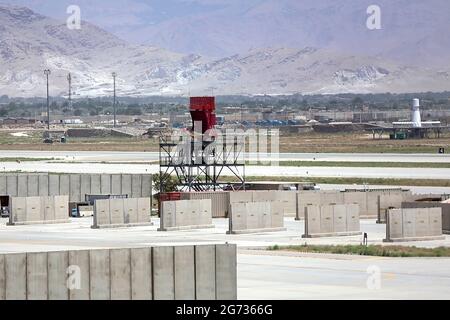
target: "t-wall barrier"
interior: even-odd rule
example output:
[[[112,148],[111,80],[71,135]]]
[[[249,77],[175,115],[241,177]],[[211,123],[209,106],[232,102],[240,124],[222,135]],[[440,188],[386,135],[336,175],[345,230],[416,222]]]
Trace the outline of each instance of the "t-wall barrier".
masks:
[[[401,207],[404,208],[427,208],[436,207],[441,208],[442,212],[442,232],[445,234],[450,234],[450,203],[444,202],[438,202],[432,201],[434,202],[426,201],[417,201],[415,202],[403,202]]]
[[[117,199],[103,199],[95,200],[94,205],[94,215],[92,228],[103,228],[126,227],[139,226],[152,225],[151,218],[151,205],[150,198],[119,198]]]
[[[164,201],[162,204],[162,210],[160,220],[160,227],[157,231],[173,231],[194,229],[215,228],[212,222],[211,199],[203,199],[201,200],[190,200]]]
[[[235,202],[230,204],[230,208],[229,227],[228,234],[240,234],[249,233],[266,232],[285,231],[284,222],[284,205],[279,201],[266,201],[264,202]]]
[[[212,245],[180,246],[161,246],[137,248],[111,249],[0,254],[0,300],[197,300],[237,300],[237,271],[236,246],[229,244]]]
[[[297,206],[296,219],[299,220],[304,218],[305,207],[311,205],[315,205],[319,206],[331,204],[350,204],[357,203],[360,208],[360,217],[371,218],[377,218],[379,215],[379,195],[381,198],[381,207],[400,207],[402,201],[409,200],[411,196],[411,192],[409,190],[397,189],[386,189],[376,190],[365,190],[327,191],[299,191],[297,195]]]
[[[391,209],[388,211],[386,225],[386,239],[382,240],[386,242],[415,241],[428,240],[435,240],[446,239],[442,234],[442,209],[436,207],[434,208],[411,208]]]
[[[69,215],[68,196],[44,196],[38,197],[10,197],[9,203],[10,205],[10,213],[8,225],[44,224],[59,223],[64,223],[69,222]]]
[[[23,173],[18,173],[14,174],[0,174],[0,195],[8,195],[14,197],[49,196],[60,195],[69,195],[69,202],[80,202],[85,201],[85,195],[89,194],[98,195],[104,195],[117,194],[128,195],[128,198],[151,197],[152,193],[152,175],[146,174],[63,174],[31,173],[27,174]]]
[[[359,205],[357,204],[348,204],[344,205],[340,204],[335,205],[313,206],[307,206],[305,209],[305,234],[301,237],[306,238],[323,237],[344,236],[352,236],[361,234],[360,230]]]

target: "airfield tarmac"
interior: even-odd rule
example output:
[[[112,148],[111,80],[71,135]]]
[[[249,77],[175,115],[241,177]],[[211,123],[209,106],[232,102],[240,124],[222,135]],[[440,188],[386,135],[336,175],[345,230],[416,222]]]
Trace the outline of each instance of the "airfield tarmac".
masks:
[[[155,226],[114,229],[91,230],[92,218],[80,218],[66,224],[23,226],[6,226],[6,219],[0,219],[0,253],[63,250],[72,249],[127,247],[155,245],[185,245],[229,242],[238,244],[238,299],[450,299],[450,258],[397,258],[320,254],[310,254],[262,250],[268,246],[300,244],[361,244],[361,236],[308,239],[302,239],[304,224],[291,218],[285,218],[286,232],[240,235],[226,235],[227,219],[214,219],[215,228],[166,233],[156,231],[159,221],[154,218]],[[38,151],[0,151],[0,157],[57,158],[53,161],[0,162],[0,171],[91,173],[155,173],[159,170],[157,164],[145,164],[159,159],[158,152],[60,152]],[[380,177],[394,178],[449,179],[450,169],[366,168],[307,167],[287,167],[247,166],[246,175],[253,175],[296,176]],[[330,161],[429,162],[450,162],[450,155],[356,154],[282,154],[280,160]],[[370,244],[380,244],[385,234],[385,226],[376,224],[374,220],[361,220],[361,230],[368,233]],[[450,246],[450,235],[444,240],[416,242],[410,242],[404,244],[427,247]],[[406,187],[417,193],[450,193],[450,188],[426,187]],[[369,266],[380,271],[380,285],[375,287],[368,285],[371,275],[368,271]],[[322,189],[338,189],[360,187],[353,185],[320,185]]]
[[[279,161],[287,160],[308,161],[338,161],[379,162],[421,162],[450,163],[450,154],[417,154],[371,153],[279,153]],[[139,152],[89,151],[40,151],[0,150],[0,157],[17,157],[40,158],[58,158],[70,161],[122,161],[126,162],[149,161],[155,161],[159,160],[159,152]],[[253,153],[248,154],[249,159],[256,159],[257,155]],[[258,155],[263,161],[270,158]]]
[[[0,171],[7,172],[13,171],[34,172],[83,173],[158,173],[159,167],[156,162],[159,158],[159,154],[154,152],[61,152],[39,151],[0,151],[0,157],[48,158],[52,158],[56,160],[11,162],[0,162]],[[437,180],[450,178],[450,168],[413,168],[365,167],[321,167],[270,166],[248,165],[245,170],[246,176],[256,176],[260,175],[278,177],[308,177],[363,178],[408,179],[430,179]],[[428,155],[378,154],[280,154],[280,160],[310,160],[314,159],[322,161],[349,161],[402,162],[450,162],[450,155]],[[224,169],[223,175],[233,176],[231,171]]]
[[[135,247],[157,245],[187,245],[221,243],[227,242],[238,244],[238,299],[434,299],[450,299],[450,258],[397,258],[301,253],[262,250],[270,246],[277,245],[312,244],[361,244],[361,236],[303,239],[304,222],[288,218],[284,219],[287,231],[281,232],[240,235],[227,235],[228,219],[214,219],[215,229],[210,229],[168,232],[158,232],[159,219],[153,218],[154,226],[107,229],[91,229],[92,218],[72,218],[70,223],[46,225],[6,226],[6,219],[0,219],[0,253],[69,250],[96,248]],[[361,220],[361,230],[368,233],[369,244],[380,244],[384,235],[384,225],[375,224],[375,220]],[[405,244],[426,247],[450,246],[450,235],[444,240],[416,242],[409,242]],[[369,267],[380,271],[380,287],[367,286],[367,282],[371,274],[367,272]]]

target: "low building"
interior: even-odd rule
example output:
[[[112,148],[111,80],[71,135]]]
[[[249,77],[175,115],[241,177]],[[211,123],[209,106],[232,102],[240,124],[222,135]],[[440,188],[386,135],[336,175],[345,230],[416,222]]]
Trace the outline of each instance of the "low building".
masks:
[[[5,118],[4,120],[3,118],[2,124],[5,126],[27,126],[36,124],[36,120],[35,119],[19,118]]]

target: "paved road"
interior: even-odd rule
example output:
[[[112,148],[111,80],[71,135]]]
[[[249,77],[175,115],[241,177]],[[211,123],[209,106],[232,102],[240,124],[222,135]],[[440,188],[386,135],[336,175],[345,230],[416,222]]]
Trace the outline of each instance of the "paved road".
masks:
[[[301,299],[430,299],[450,299],[450,258],[400,258],[329,256],[312,255],[302,256],[285,256],[270,252],[270,256],[258,254],[251,252],[242,252],[238,257],[238,299]],[[367,273],[371,270],[380,271],[379,285],[371,279],[376,279],[376,274]]]
[[[350,161],[373,162],[443,162],[450,163],[450,154],[376,154],[340,153],[280,153],[280,160],[329,161]],[[88,151],[27,151],[5,150],[0,150],[0,157],[30,157],[49,158],[56,157],[69,160],[84,161],[153,161],[159,159],[159,152],[118,152],[100,151],[96,152]],[[255,159],[256,155],[252,153],[248,155],[251,159]],[[264,160],[268,157],[262,157]]]
[[[145,163],[159,160],[159,154],[155,152],[75,152],[23,151],[0,151],[0,157],[57,158],[57,162],[0,162],[0,171],[51,172],[84,173],[158,173],[158,165]],[[398,168],[358,167],[354,168],[344,167],[289,167],[267,166],[246,166],[246,176],[324,177],[368,178],[445,179],[450,178],[450,168]],[[450,155],[424,154],[420,155],[414,154],[407,155],[401,154],[302,154],[289,153],[280,155],[280,160],[310,160],[314,159],[324,161],[359,161],[418,162],[450,162]],[[126,164],[108,163],[104,162],[144,162]],[[233,175],[230,171],[224,170],[223,175]]]
[[[450,168],[363,168],[359,167],[355,168],[343,167],[290,167],[268,166],[246,166],[245,173],[248,176],[263,176],[310,177],[335,177],[358,178],[383,178],[390,179],[395,178],[399,179],[403,178],[410,179],[449,179],[450,175]],[[0,172],[14,171],[31,172],[47,172],[70,173],[156,173],[160,170],[157,164],[136,164],[92,163],[87,162],[75,163],[66,163],[44,162],[0,162]],[[222,174],[230,176],[233,174],[225,168]]]
[[[414,194],[450,194],[450,187],[437,187],[415,186],[388,186],[393,188],[398,187],[405,189],[411,190]],[[348,185],[340,184],[342,185],[336,184],[317,184],[323,190],[334,190],[357,189],[363,189],[367,186],[360,185],[356,185],[346,184]],[[380,185],[370,185],[369,188],[386,188],[386,186]]]

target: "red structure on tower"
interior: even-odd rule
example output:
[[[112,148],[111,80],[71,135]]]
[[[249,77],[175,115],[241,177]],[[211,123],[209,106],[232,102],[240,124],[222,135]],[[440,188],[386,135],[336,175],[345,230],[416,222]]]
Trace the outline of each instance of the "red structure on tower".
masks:
[[[190,97],[190,112],[193,124],[192,125],[192,129],[194,132],[194,122],[202,122],[202,134],[208,130],[213,129],[216,124],[215,103],[215,97]]]

